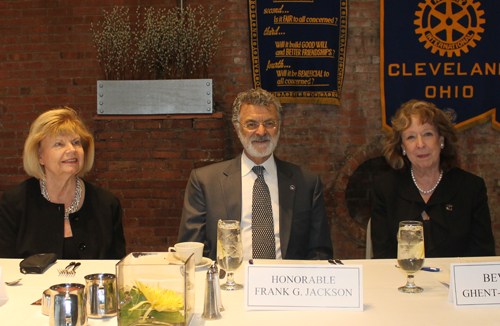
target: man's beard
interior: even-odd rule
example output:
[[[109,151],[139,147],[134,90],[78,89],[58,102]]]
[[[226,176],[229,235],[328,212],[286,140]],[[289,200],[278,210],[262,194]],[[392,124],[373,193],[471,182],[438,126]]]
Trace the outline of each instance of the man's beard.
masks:
[[[274,151],[277,145],[280,133],[279,129],[274,138],[269,134],[264,135],[266,136],[259,136],[255,134],[249,138],[245,138],[242,134],[240,129],[238,129],[237,132],[240,140],[246,152],[251,156],[260,158],[265,157],[271,155]],[[268,140],[268,142],[264,151],[262,151],[263,145],[255,145],[254,141],[265,141]]]

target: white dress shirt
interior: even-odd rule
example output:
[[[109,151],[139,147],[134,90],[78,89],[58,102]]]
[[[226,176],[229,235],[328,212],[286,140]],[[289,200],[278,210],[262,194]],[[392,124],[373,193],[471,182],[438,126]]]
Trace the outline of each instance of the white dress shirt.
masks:
[[[241,162],[242,192],[241,232],[243,248],[243,260],[247,261],[252,258],[252,200],[253,188],[257,175],[251,170],[256,164],[247,157],[243,151]],[[279,225],[279,201],[278,178],[276,165],[273,154],[270,158],[261,165],[265,168],[263,175],[269,189],[270,193],[273,216],[276,248],[276,259],[282,259],[280,242]]]

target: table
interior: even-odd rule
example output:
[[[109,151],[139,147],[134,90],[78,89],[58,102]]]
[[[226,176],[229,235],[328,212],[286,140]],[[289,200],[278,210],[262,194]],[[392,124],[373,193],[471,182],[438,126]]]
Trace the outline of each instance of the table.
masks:
[[[418,273],[415,278],[416,284],[424,288],[424,292],[420,294],[402,294],[396,288],[405,284],[405,276],[395,267],[396,259],[374,260],[344,260],[345,264],[363,265],[364,299],[364,312],[342,311],[245,311],[244,306],[244,290],[232,292],[222,291],[222,301],[226,310],[222,314],[223,318],[216,321],[206,321],[201,318],[203,307],[206,267],[196,272],[196,297],[195,316],[191,325],[221,326],[232,325],[308,325],[312,323],[316,325],[394,325],[500,325],[500,308],[478,309],[455,309],[452,303],[447,301],[448,295],[448,288],[438,281],[448,271],[451,263],[481,262],[500,261],[500,257],[480,257],[475,258],[436,258],[426,259],[425,265],[445,269],[437,278],[436,273],[424,272]],[[0,259],[4,280],[11,280],[22,277],[21,285],[6,287],[10,300],[0,308],[0,325],[49,325],[49,318],[41,313],[41,306],[29,305],[40,298],[44,290],[53,284],[72,282],[85,284],[84,276],[93,273],[115,273],[116,260],[80,260],[82,264],[74,277],[59,277],[57,271],[70,263],[66,260],[59,260],[42,275],[29,274],[25,275],[19,272],[19,259]],[[103,319],[89,319],[88,326],[117,325],[117,317]],[[236,282],[244,282],[244,268],[242,266],[236,273]],[[328,262],[316,262],[323,265]]]

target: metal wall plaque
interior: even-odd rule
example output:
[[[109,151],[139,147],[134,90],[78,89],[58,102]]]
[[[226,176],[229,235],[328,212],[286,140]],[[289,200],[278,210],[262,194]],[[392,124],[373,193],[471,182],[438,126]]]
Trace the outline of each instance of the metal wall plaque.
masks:
[[[97,113],[100,115],[145,115],[168,114],[211,114],[213,111],[213,96],[212,79],[186,79],[184,80],[109,80],[97,82]]]

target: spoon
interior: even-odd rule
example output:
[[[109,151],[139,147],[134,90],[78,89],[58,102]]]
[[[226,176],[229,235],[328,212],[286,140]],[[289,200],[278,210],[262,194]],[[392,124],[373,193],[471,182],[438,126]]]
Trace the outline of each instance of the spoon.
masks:
[[[5,282],[5,284],[10,286],[18,284],[22,279],[23,278],[19,278],[19,279],[13,281]]]

